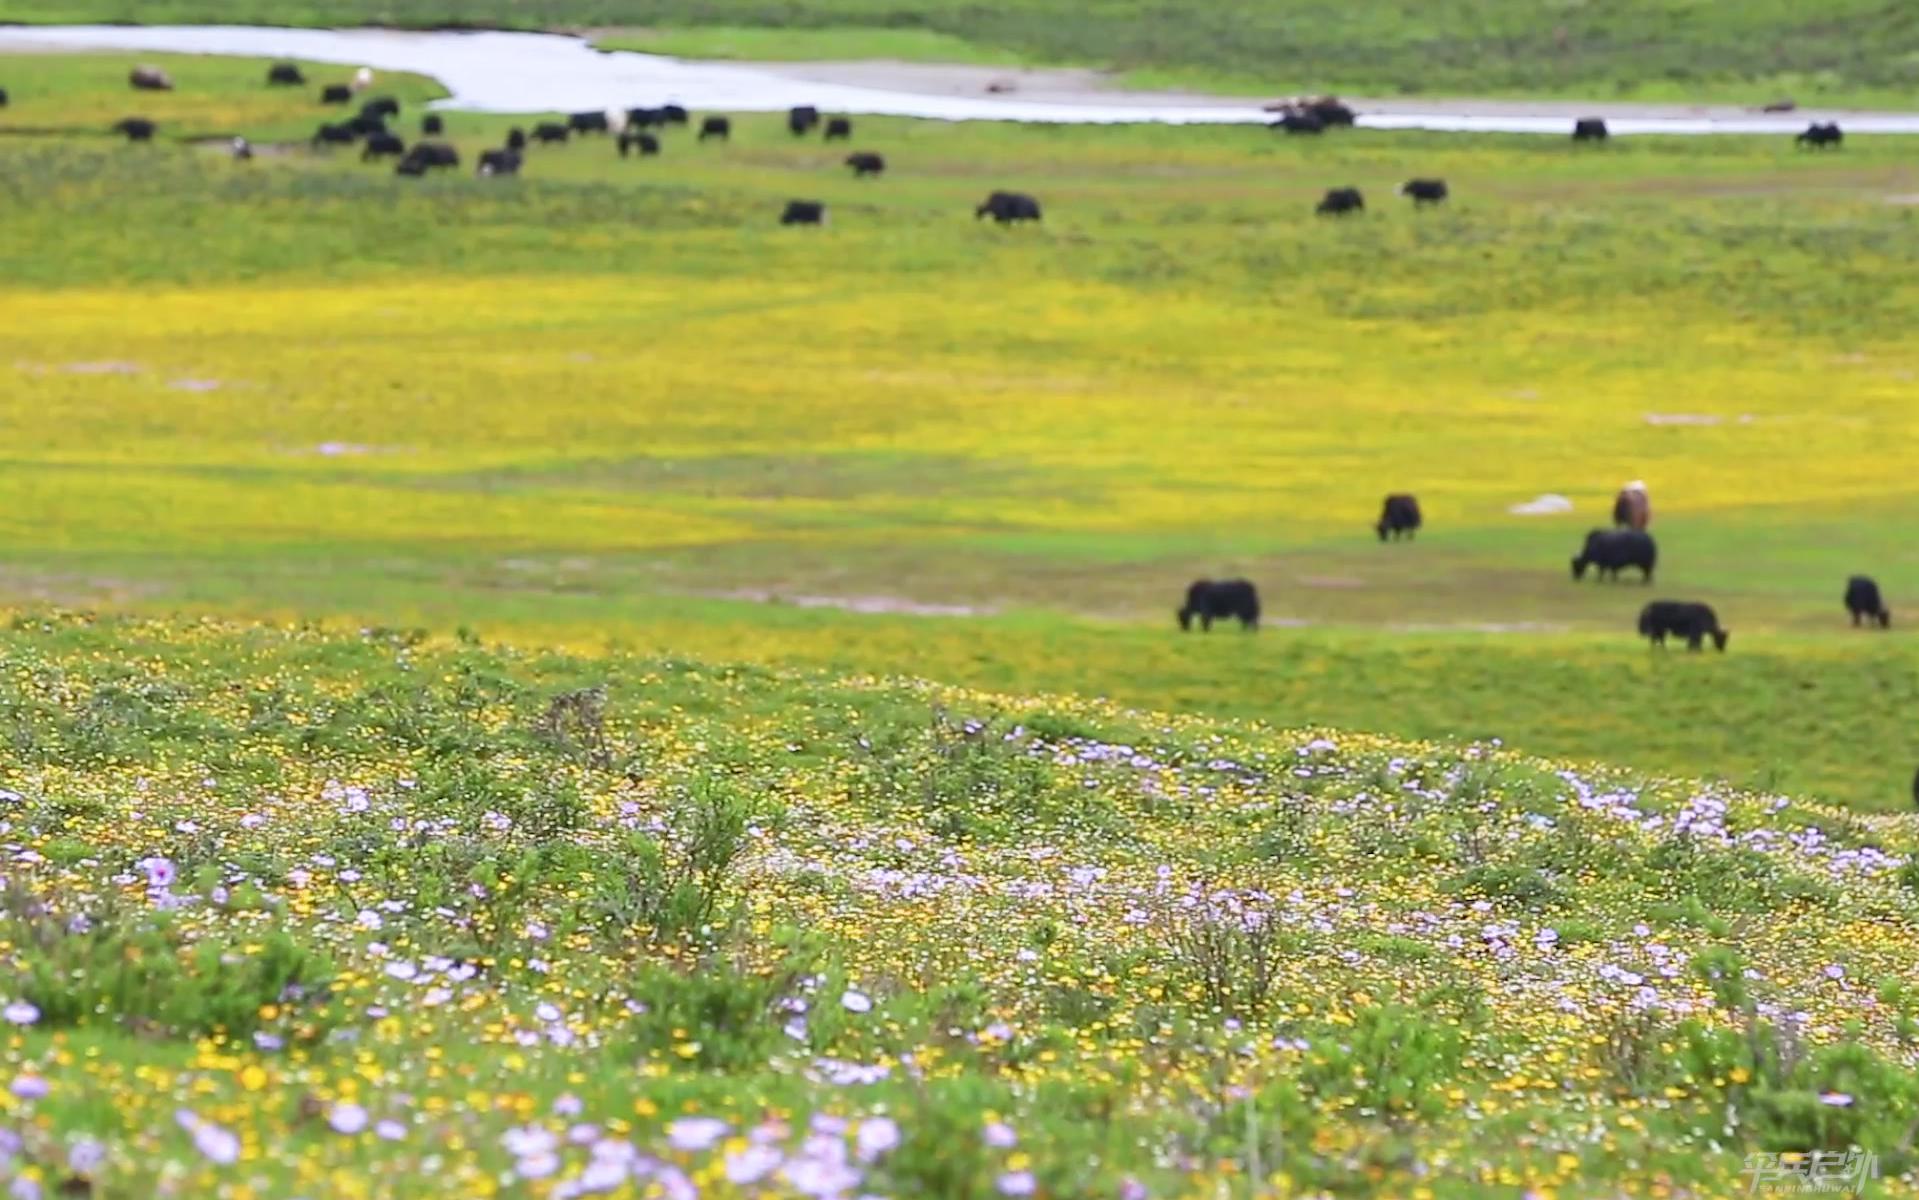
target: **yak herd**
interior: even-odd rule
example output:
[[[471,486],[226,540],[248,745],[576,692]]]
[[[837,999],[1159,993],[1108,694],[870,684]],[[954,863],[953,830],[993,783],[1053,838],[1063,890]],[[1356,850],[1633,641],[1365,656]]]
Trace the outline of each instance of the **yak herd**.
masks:
[[[1644,483],[1633,481],[1620,490],[1613,508],[1614,528],[1591,530],[1571,562],[1572,579],[1578,583],[1590,569],[1598,581],[1618,580],[1622,571],[1637,570],[1642,584],[1651,585],[1658,560],[1657,544],[1648,530],[1652,510]],[[1690,650],[1699,651],[1708,638],[1723,653],[1731,636],[1710,606],[1700,602],[1659,600],[1646,604],[1638,616],[1637,631],[1656,647],[1664,647],[1669,636],[1685,640]],[[1219,581],[1203,579],[1193,582],[1176,614],[1181,630],[1189,630],[1196,619],[1203,631],[1209,631],[1214,620],[1236,619],[1248,631],[1257,629],[1261,606],[1255,584],[1243,579]],[[1854,627],[1868,625],[1889,629],[1892,619],[1876,580],[1862,574],[1849,577],[1842,600]],[[1424,523],[1417,498],[1405,492],[1386,496],[1375,531],[1381,542],[1413,538]]]
[[[690,124],[690,113],[678,104],[570,114],[564,121],[547,121],[511,130],[503,146],[480,154],[476,172],[482,176],[518,175],[530,145],[556,146],[586,135],[611,136],[620,157],[653,157],[662,153],[661,129]],[[461,166],[458,152],[446,143],[416,142],[410,147],[387,123],[398,116],[398,102],[382,96],[362,105],[356,117],[320,125],[310,141],[315,148],[360,145],[362,161],[394,160],[397,174],[414,177]],[[1356,124],[1358,114],[1335,97],[1321,96],[1281,101],[1266,107],[1277,116],[1268,127],[1289,134],[1313,136]],[[991,217],[1002,226],[1041,219],[1039,202],[1025,193],[995,192],[976,209],[976,218]],[[812,105],[791,107],[786,126],[798,138],[820,129],[825,141],[851,139],[854,125],[850,116],[824,116]],[[1314,207],[1318,215],[1338,217],[1365,212],[1362,190],[1348,185],[1328,189]],[[1451,196],[1448,184],[1442,179],[1415,178],[1397,188],[1417,209],[1442,204]],[[325,84],[318,93],[322,105],[346,105],[372,83],[372,72],[362,68],[350,83]],[[1836,122],[1814,123],[1794,138],[1797,144],[1817,150],[1842,146],[1844,134]],[[826,204],[815,200],[792,200],[783,209],[780,223],[818,225],[826,221]],[[129,72],[130,86],[141,91],[173,90],[173,80],[161,69],[143,65]],[[887,168],[882,154],[857,150],[842,162],[858,178],[879,177]],[[1582,143],[1605,143],[1611,135],[1603,118],[1588,117],[1575,120],[1571,140]],[[731,117],[707,114],[699,123],[696,141],[729,141],[733,133]],[[294,62],[270,65],[266,82],[271,87],[308,86],[304,71]],[[134,142],[152,141],[157,124],[138,115],[118,122],[111,128]],[[443,117],[428,113],[420,124],[423,138],[444,136]],[[233,140],[235,158],[252,158],[252,148],[239,138]]]
[[[1350,108],[1331,96],[1288,102],[1267,107],[1282,114],[1268,128],[1291,134],[1319,135],[1333,128],[1354,125],[1356,117]],[[1343,216],[1365,211],[1364,197],[1359,188],[1349,185],[1328,189],[1314,209],[1320,216]],[[1412,179],[1398,187],[1398,194],[1413,199],[1415,209],[1443,203],[1450,194],[1446,181],[1437,179]],[[1843,143],[1844,134],[1836,122],[1814,123],[1794,138],[1797,145],[1814,149],[1839,148]],[[1577,118],[1570,136],[1575,143],[1606,143],[1611,131],[1602,117]]]
[[[595,136],[609,138],[621,158],[660,156],[667,128],[691,126],[693,116],[681,105],[670,103],[654,107],[576,112],[564,118],[510,129],[501,146],[481,151],[474,166],[480,177],[516,176],[521,172],[531,147],[552,147]],[[462,167],[461,153],[445,137],[444,117],[430,112],[421,118],[420,139],[409,144],[394,126],[401,112],[398,100],[380,95],[363,101],[353,116],[319,124],[308,143],[313,150],[358,146],[363,163],[392,162],[397,175],[411,177]],[[1042,209],[1036,198],[1022,192],[994,191],[974,210],[976,219],[989,217],[1002,226],[1041,221]],[[823,116],[815,106],[805,105],[789,109],[786,126],[793,137],[805,137],[817,129],[824,141],[849,141],[855,128],[849,115]],[[318,102],[326,106],[349,105],[373,83],[373,73],[363,67],[349,83],[328,83],[319,88]],[[788,200],[779,216],[781,225],[822,225],[828,209],[822,200]],[[877,178],[888,169],[884,156],[872,151],[853,151],[842,162],[855,178]],[[134,142],[152,142],[159,128],[155,120],[135,115],[115,123],[110,130]],[[268,66],[267,87],[308,87],[308,79],[299,64],[283,62]],[[734,129],[730,116],[706,115],[699,120],[696,142],[730,141]],[[161,69],[143,66],[132,69],[128,80],[135,90],[173,90],[173,80]],[[252,160],[254,149],[242,136],[229,140],[234,159]],[[0,88],[0,108],[8,103],[7,93]]]

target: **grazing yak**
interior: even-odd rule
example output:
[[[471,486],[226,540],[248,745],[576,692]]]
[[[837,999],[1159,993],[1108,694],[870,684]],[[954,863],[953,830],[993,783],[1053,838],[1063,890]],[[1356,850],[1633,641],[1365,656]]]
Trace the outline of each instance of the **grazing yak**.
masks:
[[[406,147],[402,139],[390,133],[381,133],[368,136],[362,151],[361,162],[367,162],[383,157],[402,157],[406,152]]]
[[[481,177],[517,175],[522,164],[522,156],[518,151],[511,149],[494,149],[482,152],[478,160],[477,173]]]
[[[1648,637],[1654,646],[1664,647],[1668,635],[1684,638],[1690,651],[1701,651],[1704,639],[1710,635],[1718,650],[1724,652],[1730,633],[1721,627],[1712,608],[1700,602],[1655,601],[1646,605],[1639,615],[1637,627],[1640,634]]]
[[[1323,215],[1342,216],[1364,210],[1363,196],[1359,189],[1352,187],[1328,189],[1315,209],[1316,214]]]
[[[534,141],[542,145],[558,143],[563,144],[568,141],[571,131],[569,125],[553,122],[542,122],[535,125],[532,135]]]
[[[353,95],[351,87],[344,84],[325,85],[321,90],[320,103],[329,105],[350,103]]]
[[[422,118],[421,129],[422,135],[429,136],[439,136],[444,134],[444,120],[439,114],[428,114]]]
[[[825,223],[825,206],[823,202],[814,201],[788,200],[780,218],[780,225],[820,225]]]
[[[689,123],[690,115],[686,108],[676,103],[670,103],[662,106],[659,110],[665,124],[684,126]]]
[[[517,152],[524,151],[528,143],[528,138],[525,129],[516,126],[511,128],[508,133],[505,144],[506,149]]]
[[[1283,101],[1265,106],[1267,111],[1279,112],[1283,116],[1272,125],[1290,132],[1317,133],[1329,128],[1354,126],[1356,119],[1356,112],[1333,96],[1318,96]]]
[[[1215,619],[1238,619],[1244,629],[1249,631],[1257,629],[1260,613],[1258,594],[1253,584],[1243,579],[1222,581],[1199,580],[1189,586],[1184,606],[1176,611],[1181,630],[1189,631],[1194,617],[1198,618],[1203,632],[1209,632]]]
[[[423,176],[429,169],[444,168],[457,168],[460,164],[458,152],[453,146],[443,143],[422,142],[414,145],[401,160],[396,169],[397,174],[414,177]]]
[[[853,170],[856,177],[875,176],[882,174],[885,169],[885,162],[880,154],[868,152],[857,152],[847,157],[844,161],[845,165]]]
[[[315,147],[330,145],[340,145],[351,144],[359,138],[359,131],[351,123],[321,124],[311,139],[311,145]]]
[[[1613,509],[1613,520],[1616,526],[1639,530],[1644,530],[1649,526],[1652,514],[1648,493],[1645,484],[1639,480],[1627,484],[1617,493]]]
[[[360,115],[383,119],[391,117],[396,118],[400,115],[401,106],[398,100],[388,95],[370,99],[361,105]]]
[[[300,67],[292,63],[277,63],[270,66],[267,78],[268,86],[304,86],[307,81]]]
[[[603,111],[572,112],[567,118],[566,127],[572,132],[581,134],[594,133],[609,133],[611,128],[607,113]]]
[[[1796,136],[1795,141],[1798,145],[1815,149],[1838,148],[1842,146],[1844,135],[1839,125],[1835,122],[1810,124],[1807,129]]]
[[[1305,103],[1305,110],[1319,117],[1326,127],[1350,127],[1355,125],[1357,114],[1348,106],[1334,97],[1324,96],[1311,99]]]
[[[361,113],[342,123],[347,127],[354,131],[357,136],[367,137],[391,132],[383,117],[378,114]]]
[[[1589,117],[1576,120],[1572,134],[1572,140],[1576,142],[1592,141],[1601,142],[1608,140],[1610,135],[1606,122],[1600,118]]]
[[[1413,179],[1402,184],[1398,190],[1399,195],[1411,197],[1416,208],[1444,202],[1449,196],[1448,186],[1443,180],[1433,179]]]
[[[840,116],[829,119],[826,123],[822,140],[845,140],[851,137],[853,129],[852,121],[849,117]]]
[[[1652,580],[1657,558],[1656,544],[1651,536],[1642,530],[1623,529],[1607,530],[1594,529],[1588,533],[1582,552],[1571,560],[1572,578],[1580,581],[1588,567],[1596,568],[1596,577],[1601,580],[1611,577],[1616,580],[1623,568],[1636,568],[1642,571],[1642,583],[1649,584]]]
[[[1410,494],[1390,494],[1385,499],[1381,517],[1375,528],[1380,541],[1399,540],[1402,535],[1408,538],[1413,538],[1422,524],[1422,514],[1416,497]]]
[[[1024,193],[993,191],[976,210],[976,221],[982,217],[991,216],[998,224],[1005,225],[1027,220],[1041,221],[1041,208],[1036,199]]]
[[[1843,600],[1850,615],[1853,626],[1858,627],[1864,621],[1876,622],[1881,629],[1890,627],[1890,613],[1885,605],[1878,584],[1870,577],[1856,575],[1849,578]]]
[[[1269,128],[1292,134],[1316,135],[1323,133],[1326,123],[1314,113],[1288,112],[1270,124]]]
[[[4,108],[9,104],[10,98],[5,88],[0,88],[0,108]]]
[[[820,114],[814,106],[795,106],[788,113],[788,129],[795,136],[803,136],[811,131],[820,121]]]
[[[635,107],[626,111],[626,124],[629,129],[645,129],[666,125],[664,110],[659,108],[643,107]]]
[[[232,139],[229,148],[229,152],[234,161],[251,161],[254,157],[253,148],[246,138],[237,136]]]
[[[136,90],[171,91],[175,85],[166,71],[150,66],[138,66],[129,71],[129,84]]]
[[[137,117],[130,117],[121,120],[112,126],[112,130],[123,135],[131,142],[150,142],[157,129],[156,123],[149,119]]]
[[[731,125],[729,117],[719,116],[704,117],[696,139],[702,143],[710,138],[717,138],[721,140],[730,140]]]
[[[623,130],[617,141],[618,154],[623,158],[627,157],[631,151],[636,150],[640,156],[652,156],[660,153],[661,143],[656,135],[635,129]]]

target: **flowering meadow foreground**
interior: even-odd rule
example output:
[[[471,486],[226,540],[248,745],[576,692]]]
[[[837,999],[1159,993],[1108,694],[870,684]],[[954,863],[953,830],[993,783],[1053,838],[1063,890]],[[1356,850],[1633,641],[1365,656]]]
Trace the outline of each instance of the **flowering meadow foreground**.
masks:
[[[0,634],[1,906],[0,1173],[18,1196],[1554,1196],[1743,1194],[1751,1152],[1876,1154],[1872,1194],[1909,1195],[1919,1113],[1919,876],[1913,823],[1503,753],[1159,716],[1095,703],[637,657],[566,657],[406,633],[22,617]]]

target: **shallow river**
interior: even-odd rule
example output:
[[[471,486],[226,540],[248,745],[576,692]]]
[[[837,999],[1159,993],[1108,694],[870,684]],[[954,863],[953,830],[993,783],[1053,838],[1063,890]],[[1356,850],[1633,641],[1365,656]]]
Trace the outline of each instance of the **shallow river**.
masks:
[[[773,111],[804,103],[834,112],[961,120],[1003,120],[1064,123],[1256,123],[1273,119],[1252,102],[1164,93],[1089,90],[1069,96],[954,95],[949,85],[911,90],[916,78],[931,81],[939,68],[898,67],[895,87],[859,85],[785,73],[777,66],[694,61],[641,53],[597,51],[580,38],[528,33],[293,29],[219,26],[189,27],[42,26],[0,28],[0,52],[68,49],[229,54],[256,57],[286,57],[434,76],[452,93],[439,107],[498,112],[568,111],[677,102],[699,111]],[[1815,116],[1836,116],[1848,133],[1919,132],[1919,113],[1762,114],[1735,109],[1595,103],[1401,99],[1390,101],[1353,101],[1364,127],[1566,135],[1573,115],[1604,115],[1614,133],[1797,133]]]

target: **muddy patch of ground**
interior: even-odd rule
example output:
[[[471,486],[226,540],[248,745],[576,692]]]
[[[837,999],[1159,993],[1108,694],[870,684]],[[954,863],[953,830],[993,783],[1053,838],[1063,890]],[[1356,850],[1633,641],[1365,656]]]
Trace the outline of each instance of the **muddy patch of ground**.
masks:
[[[928,617],[976,617],[993,615],[999,611],[998,607],[927,603],[882,595],[832,596],[785,593],[756,588],[740,588],[696,593],[710,598],[784,605],[803,608],[827,608],[869,615],[904,615]]]
[[[121,360],[100,360],[52,364],[23,361],[15,363],[18,370],[28,374],[43,375],[58,373],[87,376],[133,375],[144,371],[142,364]]]
[[[1522,621],[1505,623],[1491,622],[1447,623],[1403,623],[1389,624],[1385,627],[1394,632],[1417,633],[1452,633],[1529,634],[1564,632],[1572,627],[1563,623]]]
[[[1312,588],[1341,590],[1362,588],[1367,586],[1363,579],[1351,576],[1330,576],[1313,575],[1296,577],[1295,582],[1300,586]]]
[[[86,608],[122,605],[158,594],[162,589],[157,584],[101,575],[66,572],[38,571],[26,568],[0,567],[0,600],[20,604],[50,605],[68,608]]]

